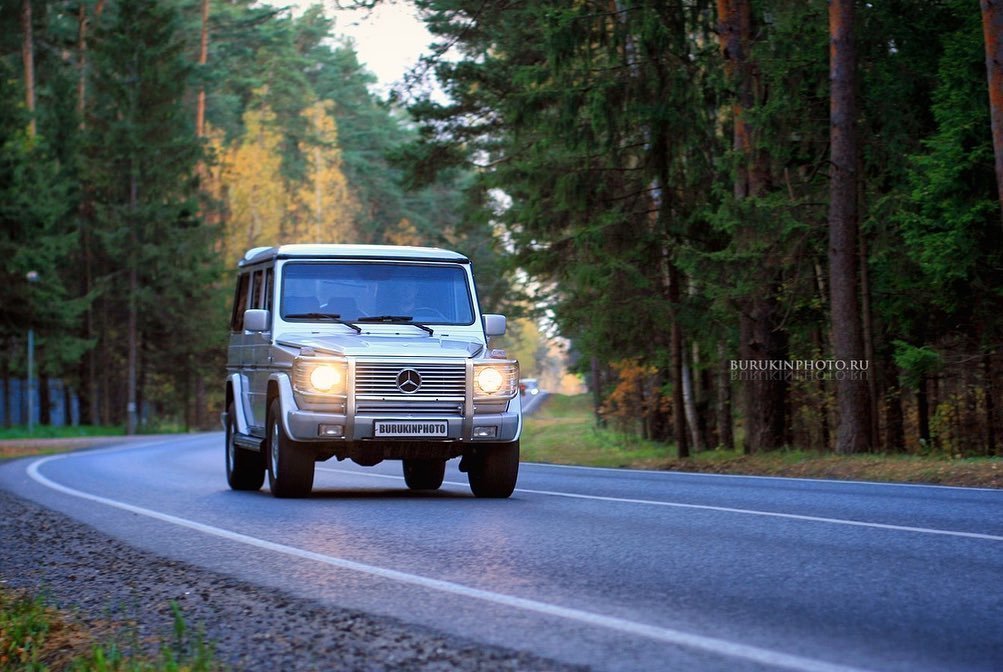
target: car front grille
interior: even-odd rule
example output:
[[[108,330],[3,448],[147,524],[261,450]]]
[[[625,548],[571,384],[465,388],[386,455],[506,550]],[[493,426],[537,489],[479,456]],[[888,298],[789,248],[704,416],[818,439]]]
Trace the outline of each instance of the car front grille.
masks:
[[[422,401],[454,399],[462,401],[466,395],[466,364],[389,363],[370,363],[358,362],[355,368],[355,394],[360,403],[365,399],[371,400]],[[409,369],[415,371],[420,377],[420,384],[415,391],[409,393],[402,390],[398,385],[398,379],[402,372]]]

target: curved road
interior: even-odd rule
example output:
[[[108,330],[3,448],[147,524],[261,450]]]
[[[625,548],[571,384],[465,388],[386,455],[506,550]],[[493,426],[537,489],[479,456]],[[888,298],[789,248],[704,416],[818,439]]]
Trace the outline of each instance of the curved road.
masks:
[[[312,499],[276,500],[267,493],[236,493],[225,488],[222,434],[152,440],[0,465],[0,488],[64,513],[132,545],[264,586],[336,606],[359,609],[482,641],[604,670],[1003,670],[1003,491],[594,469],[523,464],[517,491],[510,500],[476,500],[452,460],[442,490],[419,495],[406,490],[397,461],[368,468],[333,461],[319,464]]]

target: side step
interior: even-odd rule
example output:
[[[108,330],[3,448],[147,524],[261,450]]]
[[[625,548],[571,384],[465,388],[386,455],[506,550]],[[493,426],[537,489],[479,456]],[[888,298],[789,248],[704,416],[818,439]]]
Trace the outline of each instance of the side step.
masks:
[[[236,433],[234,437],[234,443],[239,447],[259,452],[262,450],[264,439],[250,435]]]

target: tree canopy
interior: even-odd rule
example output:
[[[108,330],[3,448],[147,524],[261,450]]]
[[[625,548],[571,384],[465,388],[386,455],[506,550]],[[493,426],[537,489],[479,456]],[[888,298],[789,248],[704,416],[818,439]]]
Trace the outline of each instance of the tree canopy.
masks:
[[[0,0],[5,30],[0,41],[0,252],[7,254],[0,289],[4,381],[23,375],[24,326],[38,330],[44,374],[65,378],[81,392],[88,422],[124,422],[133,408],[140,423],[154,417],[205,425],[217,400],[233,263],[249,246],[310,240],[443,245],[472,256],[483,304],[519,317],[521,334],[560,333],[594,395],[597,415],[675,447],[679,454],[738,443],[751,452],[793,445],[823,449],[939,450],[952,454],[997,454],[1003,372],[1003,243],[993,137],[991,23],[967,0],[827,3],[822,0],[734,0],[486,3],[479,0],[414,0],[436,42],[416,70],[437,78],[445,99],[404,91],[380,100],[351,45],[330,40],[335,24],[318,6],[299,14],[247,0],[209,2],[205,63],[201,61],[202,0]],[[516,341],[512,347],[539,362],[541,350]],[[194,124],[204,98],[204,128]]]

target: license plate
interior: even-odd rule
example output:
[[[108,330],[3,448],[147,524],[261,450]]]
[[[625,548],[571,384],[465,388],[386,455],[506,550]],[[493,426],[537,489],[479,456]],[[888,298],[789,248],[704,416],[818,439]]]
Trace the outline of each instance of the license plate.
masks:
[[[389,420],[385,421],[376,421],[374,427],[374,437],[394,437],[398,438],[405,437],[444,438],[448,436],[448,422],[439,420]]]

